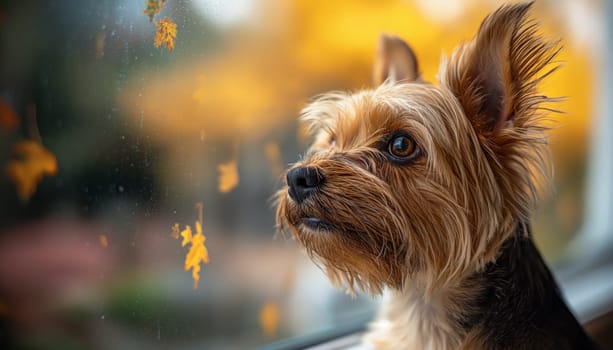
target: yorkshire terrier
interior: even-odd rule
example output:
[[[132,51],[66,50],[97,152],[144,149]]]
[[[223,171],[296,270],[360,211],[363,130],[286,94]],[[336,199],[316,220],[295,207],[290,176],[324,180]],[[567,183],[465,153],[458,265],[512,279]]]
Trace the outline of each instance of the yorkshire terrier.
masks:
[[[352,93],[325,93],[303,109],[301,118],[315,139],[304,158],[287,170],[287,185],[278,194],[277,223],[280,231],[288,231],[301,243],[314,261],[320,265],[334,285],[363,290],[375,295],[387,290],[378,316],[363,339],[373,349],[590,349],[593,344],[567,306],[556,283],[533,242],[528,221],[542,186],[551,174],[544,118],[555,100],[539,93],[538,84],[556,69],[554,60],[560,49],[559,42],[545,39],[528,15],[531,3],[505,5],[486,17],[473,40],[459,46],[440,66],[437,86],[421,80],[417,59],[410,46],[399,38],[385,35],[381,38],[375,72],[376,88]]]

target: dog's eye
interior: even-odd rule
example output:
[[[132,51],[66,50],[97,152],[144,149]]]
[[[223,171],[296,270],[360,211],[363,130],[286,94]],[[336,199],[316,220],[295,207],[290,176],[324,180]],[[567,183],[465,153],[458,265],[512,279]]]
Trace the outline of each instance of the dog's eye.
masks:
[[[335,146],[336,144],[336,139],[334,135],[330,135],[329,142],[329,143],[331,146]]]
[[[391,138],[388,145],[388,153],[392,156],[397,160],[402,161],[411,159],[416,156],[418,150],[417,146],[414,141],[410,136],[406,135],[398,135]]]

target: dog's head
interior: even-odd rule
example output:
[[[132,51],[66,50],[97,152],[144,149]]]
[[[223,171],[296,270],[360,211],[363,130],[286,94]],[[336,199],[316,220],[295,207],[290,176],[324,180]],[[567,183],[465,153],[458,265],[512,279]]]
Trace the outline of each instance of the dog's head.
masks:
[[[281,230],[288,230],[324,268],[333,283],[378,293],[385,287],[400,288],[417,273],[426,277],[427,288],[450,282],[475,271],[494,259],[503,241],[511,235],[517,225],[526,220],[536,200],[538,179],[546,177],[548,160],[541,109],[548,98],[537,93],[536,84],[552,70],[544,70],[558,51],[557,43],[548,42],[538,35],[536,25],[526,17],[530,3],[501,7],[485,19],[473,40],[457,48],[448,60],[441,63],[438,86],[421,81],[416,56],[408,45],[396,37],[382,36],[375,71],[376,88],[352,93],[329,93],[318,98],[303,110],[302,118],[315,139],[304,157],[287,171],[287,186],[278,193],[277,223]]]

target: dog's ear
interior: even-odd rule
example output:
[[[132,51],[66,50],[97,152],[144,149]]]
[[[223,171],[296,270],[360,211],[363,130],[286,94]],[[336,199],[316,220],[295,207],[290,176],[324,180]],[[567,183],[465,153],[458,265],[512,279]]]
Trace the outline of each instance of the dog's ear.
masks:
[[[410,82],[419,79],[418,63],[415,54],[409,45],[399,37],[383,34],[380,38],[378,44],[373,76],[374,83],[378,86],[387,80],[391,82]]]
[[[529,20],[527,15],[532,3],[521,3],[501,7],[486,18],[481,25],[474,39],[456,49],[447,63],[443,62],[439,76],[442,85],[450,89],[460,102],[466,114],[478,133],[496,135],[504,128],[525,126],[534,114],[540,103],[550,101],[547,97],[537,94],[535,85],[558,67],[538,75],[552,60],[560,50],[559,42],[546,42],[537,32],[537,27],[533,21]]]

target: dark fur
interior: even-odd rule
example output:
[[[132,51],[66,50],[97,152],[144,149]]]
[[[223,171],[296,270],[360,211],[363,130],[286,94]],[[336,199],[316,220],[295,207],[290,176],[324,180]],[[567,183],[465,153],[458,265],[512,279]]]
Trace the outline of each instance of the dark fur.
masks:
[[[474,309],[462,324],[468,333],[473,329],[478,329],[485,340],[487,348],[506,349],[595,349],[595,347],[566,305],[557,284],[532,240],[529,225],[519,224],[515,234],[503,246],[501,255],[495,262],[488,264],[485,270],[473,277],[474,281],[486,287],[476,300]]]

